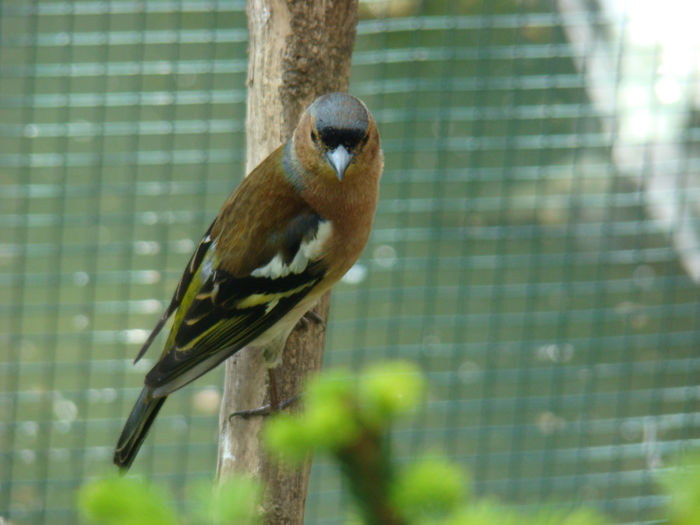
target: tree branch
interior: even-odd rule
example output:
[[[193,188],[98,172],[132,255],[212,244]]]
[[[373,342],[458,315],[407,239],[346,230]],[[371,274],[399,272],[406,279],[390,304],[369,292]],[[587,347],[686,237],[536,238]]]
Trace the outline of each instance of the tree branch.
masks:
[[[333,91],[347,91],[357,18],[357,0],[248,0],[248,22],[250,35],[246,132],[247,140],[247,158],[246,173],[250,171],[273,150],[290,137],[301,113],[318,95]],[[261,447],[260,434],[263,417],[228,419],[233,412],[265,405],[268,388],[266,368],[262,356],[244,349],[227,361],[224,391],[220,415],[220,430],[217,474],[222,480],[234,471],[259,477],[266,487],[265,512],[267,522],[277,524],[302,524],[311,459],[296,471],[281,467],[268,459]],[[307,321],[297,326],[287,342],[282,362],[276,373],[278,391],[281,401],[300,393],[304,378],[308,372],[320,369],[325,335],[325,325]],[[326,320],[331,298],[328,293],[319,302],[314,311]]]

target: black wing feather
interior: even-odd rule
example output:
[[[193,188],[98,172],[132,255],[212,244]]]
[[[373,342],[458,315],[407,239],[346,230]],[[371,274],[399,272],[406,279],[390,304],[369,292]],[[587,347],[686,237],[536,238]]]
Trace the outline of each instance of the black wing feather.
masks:
[[[215,219],[209,227],[203,236],[197,248],[191,257],[181,277],[170,303],[142,346],[135,358],[134,363],[138,362],[146,352],[168,319],[179,306],[190,283],[212,242],[210,234],[216,221]]]
[[[323,277],[323,267],[318,263],[312,263],[303,272],[276,279],[247,277],[239,278],[218,269],[202,286],[198,295],[190,306],[175,336],[173,348],[166,352],[146,377],[146,385],[156,388],[166,385],[200,363],[217,355],[221,358],[209,363],[212,368],[255,339],[287,314]],[[259,293],[264,294],[285,293],[271,309],[265,304],[258,304],[246,307],[237,306],[239,302]],[[211,293],[217,287],[217,293]]]

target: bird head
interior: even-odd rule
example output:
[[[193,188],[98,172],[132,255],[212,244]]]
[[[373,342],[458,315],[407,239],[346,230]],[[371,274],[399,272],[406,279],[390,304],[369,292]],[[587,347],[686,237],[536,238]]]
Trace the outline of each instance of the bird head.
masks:
[[[334,178],[342,182],[352,165],[356,163],[365,151],[368,141],[376,143],[378,139],[378,132],[374,120],[364,104],[358,99],[345,93],[336,92],[324,95],[316,99],[307,109],[302,116],[294,134],[294,142],[297,155],[303,166],[310,171]],[[373,134],[377,137],[374,141],[369,141]]]

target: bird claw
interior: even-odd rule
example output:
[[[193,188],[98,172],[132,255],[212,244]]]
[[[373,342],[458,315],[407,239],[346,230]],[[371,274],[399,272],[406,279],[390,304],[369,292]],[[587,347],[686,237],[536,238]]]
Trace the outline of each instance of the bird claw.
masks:
[[[244,419],[248,419],[255,416],[269,416],[272,412],[272,408],[270,404],[268,404],[258,408],[245,410],[235,412],[229,416],[229,421],[236,417],[240,417]]]
[[[292,405],[299,400],[300,396],[297,395],[279,404],[275,409],[270,403],[254,409],[243,410],[232,413],[229,417],[229,421],[236,417],[240,417],[246,419],[257,416],[267,416],[275,414]]]
[[[308,310],[302,317],[301,319],[304,324],[308,326],[309,323],[313,323],[322,327],[325,328],[326,324],[325,320],[315,312],[312,310]]]

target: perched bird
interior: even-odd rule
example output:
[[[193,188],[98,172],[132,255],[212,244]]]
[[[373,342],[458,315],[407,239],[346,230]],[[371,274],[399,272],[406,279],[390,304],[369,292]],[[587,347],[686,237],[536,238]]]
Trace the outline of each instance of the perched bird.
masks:
[[[303,113],[292,137],[260,163],[241,183],[223,205],[217,217],[207,230],[184,271],[170,303],[136,357],[135,363],[142,357],[170,316],[174,313],[174,321],[160,358],[145,377],[145,385],[128,418],[115,449],[114,463],[123,469],[129,468],[167,395],[200,377],[246,345],[263,351],[268,367],[273,368],[279,363],[286,339],[297,322],[352,266],[366,245],[377,205],[379,180],[383,169],[383,158],[377,126],[370,112],[359,99],[343,93],[332,93],[317,98]]]

